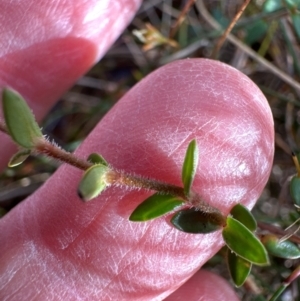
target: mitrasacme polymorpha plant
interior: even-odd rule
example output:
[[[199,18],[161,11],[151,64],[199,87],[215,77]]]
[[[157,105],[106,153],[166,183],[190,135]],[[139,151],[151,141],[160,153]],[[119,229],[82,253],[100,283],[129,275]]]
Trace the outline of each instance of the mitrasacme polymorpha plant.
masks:
[[[20,164],[31,154],[43,154],[74,166],[84,171],[82,178],[78,186],[78,194],[83,201],[87,202],[99,195],[103,191],[114,185],[153,191],[155,193],[142,202],[128,217],[130,222],[145,222],[159,217],[166,214],[172,214],[171,223],[178,230],[189,233],[199,233],[204,234],[216,231],[221,231],[225,243],[228,248],[227,254],[228,266],[234,283],[238,286],[243,284],[250,272],[252,264],[264,266],[270,263],[265,246],[254,233],[256,229],[256,222],[249,210],[240,204],[233,207],[228,216],[224,216],[220,210],[205,202],[196,191],[191,190],[198,164],[199,152],[196,140],[190,141],[182,164],[182,186],[177,186],[151,179],[146,179],[137,175],[133,175],[114,169],[100,154],[92,153],[85,160],[63,150],[47,140],[42,133],[30,109],[23,98],[16,92],[7,88],[3,90],[2,101],[5,122],[0,123],[0,130],[8,134],[20,148],[19,152],[13,156],[9,163],[11,167]],[[267,247],[275,252],[278,252],[280,243],[271,238],[267,237],[264,242]],[[294,251],[294,258],[300,257],[300,253],[297,247]]]

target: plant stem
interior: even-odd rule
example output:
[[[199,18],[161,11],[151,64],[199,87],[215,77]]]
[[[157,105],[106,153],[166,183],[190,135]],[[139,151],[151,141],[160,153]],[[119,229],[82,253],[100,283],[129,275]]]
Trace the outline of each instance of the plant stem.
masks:
[[[170,39],[173,38],[178,29],[180,25],[184,19],[185,16],[188,12],[191,7],[195,2],[197,0],[188,0],[181,12],[174,25],[173,25],[170,33],[169,36]]]
[[[209,215],[211,219],[217,224],[224,226],[226,225],[226,219],[222,213],[216,208],[210,205],[206,202],[195,192],[191,191],[188,198],[184,192],[184,188],[178,186],[155,180],[141,177],[140,176],[127,174],[121,171],[111,170],[107,175],[108,182],[113,185],[117,185],[124,186],[137,189],[141,188],[155,191],[161,194],[168,194],[173,195],[182,199],[189,205],[194,207],[205,214]]]
[[[203,201],[201,197],[196,192],[191,192],[189,198],[185,195],[183,187],[181,187],[152,179],[143,178],[142,176],[128,174],[122,171],[118,171],[110,167],[107,176],[108,182],[112,185],[126,186],[132,189],[143,189],[155,191],[162,194],[168,194],[173,195],[182,199],[189,205],[193,206],[206,213],[215,215],[217,219],[224,220],[224,217],[220,211],[216,208]],[[32,151],[38,154],[43,154],[49,157],[59,160],[60,162],[69,164],[84,171],[94,165],[92,163],[60,148],[54,144],[48,141],[44,138],[39,139],[35,142],[35,147]],[[4,122],[0,120],[0,131],[10,135]]]
[[[183,188],[178,186],[151,179],[144,178],[140,176],[128,174],[122,171],[118,171],[110,167],[110,171],[108,172],[107,177],[111,185],[115,185],[126,186],[131,188],[152,190],[164,194],[169,194],[177,196],[187,201]],[[93,164],[74,155],[58,147],[43,138],[42,140],[38,141],[35,147],[35,151],[40,154],[44,154],[52,158],[57,159],[62,162],[67,163],[82,170],[86,170],[92,166]]]
[[[271,72],[276,75],[282,80],[291,86],[299,91],[300,89],[300,84],[293,78],[281,70],[261,56],[257,55],[257,53],[233,35],[229,33],[227,37],[228,40],[244,52]],[[214,29],[219,30],[223,30],[221,26],[209,13],[204,4],[204,0],[197,0],[195,4],[200,14]]]
[[[67,163],[82,170],[86,170],[93,165],[92,163],[78,157],[73,154],[66,151],[56,146],[48,141],[44,139],[43,139],[39,141],[38,141],[35,147],[34,151],[35,151],[40,154],[44,154],[50,157],[58,160],[62,162]]]
[[[216,59],[219,51],[227,37],[238,20],[244,11],[251,0],[246,0],[241,7],[238,12],[235,16],[231,21],[227,28],[219,40],[213,52],[212,57],[214,59]]]
[[[289,276],[280,286],[272,296],[269,300],[270,301],[274,301],[278,299],[278,298],[291,283],[297,279],[300,275],[300,266],[298,266]]]
[[[282,236],[283,236],[287,233],[285,231],[279,228],[272,225],[261,222],[258,222],[258,227],[263,230],[267,230],[271,233]],[[292,235],[289,239],[291,241],[295,243],[300,244],[300,237],[296,235]]]
[[[126,173],[122,171],[111,170],[108,176],[111,180],[111,184],[113,184],[130,187],[140,189],[138,188],[143,188],[149,190],[153,190],[158,192],[162,194],[170,194],[181,198],[187,201],[186,195],[184,193],[184,189],[181,187],[163,182],[151,179],[144,178],[140,176],[136,175],[131,175]]]
[[[181,187],[169,184],[156,180],[143,178],[139,176],[126,174],[125,172],[113,170],[114,169],[110,168],[110,172],[108,176],[111,180],[111,184],[120,185],[138,189],[143,188],[148,190],[152,190],[157,191],[163,194],[170,194],[175,195],[186,200],[183,188]],[[82,170],[86,170],[92,166],[92,163],[78,157],[73,154],[66,151],[62,149],[50,142],[43,138],[36,142],[34,151],[38,154],[43,154],[54,159],[56,159],[63,163],[66,163],[71,165]],[[0,131],[10,135],[4,122],[0,120]]]

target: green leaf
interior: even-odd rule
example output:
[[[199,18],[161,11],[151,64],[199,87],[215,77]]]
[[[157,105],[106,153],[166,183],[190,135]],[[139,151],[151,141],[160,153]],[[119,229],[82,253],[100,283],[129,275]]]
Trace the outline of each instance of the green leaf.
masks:
[[[245,28],[245,36],[244,41],[247,45],[251,45],[262,40],[266,34],[268,29],[269,24],[263,20],[258,20],[254,22],[250,22]]]
[[[269,264],[269,261],[266,249],[257,237],[246,227],[240,222],[231,217],[227,217],[227,224],[222,233],[224,241],[229,248],[238,255],[246,260],[247,260],[254,264],[259,265],[265,265]]]
[[[233,252],[229,249],[228,250],[227,257],[227,261],[230,274],[233,281],[236,286],[239,287],[243,285],[249,274],[251,270],[252,264],[248,261],[238,256]]]
[[[297,206],[300,206],[300,178],[296,176],[294,176],[291,181],[290,184],[290,193],[294,201]]]
[[[88,158],[88,162],[89,161],[94,164],[101,164],[105,166],[108,166],[108,164],[106,160],[99,154],[95,153],[91,153]]]
[[[297,35],[298,39],[300,39],[300,16],[298,11],[297,13],[293,14],[292,15],[292,20],[295,31]]]
[[[283,5],[282,1],[274,0],[266,0],[263,5],[263,10],[266,12],[271,12],[281,9]]]
[[[102,165],[94,165],[85,171],[84,175],[83,176],[79,185],[78,192],[79,197],[84,201],[88,201],[98,196],[108,185],[106,180],[106,176],[109,169],[105,166],[101,164]]]
[[[196,171],[197,168],[199,155],[197,143],[195,139],[190,142],[186,152],[184,161],[182,169],[182,180],[184,187],[184,193],[189,196],[190,189],[192,185]]]
[[[43,135],[38,125],[35,120],[34,116],[27,104],[25,100],[15,91],[8,88],[3,89],[2,102],[5,121],[8,131],[12,139],[19,145],[25,148],[31,149],[35,147],[36,142],[39,138],[43,138]]]
[[[153,219],[163,215],[171,211],[184,204],[184,201],[177,198],[171,195],[163,195],[156,193],[148,198],[139,205],[136,208],[132,213],[129,218],[130,221],[145,221]]]
[[[240,204],[236,204],[231,210],[230,213],[234,219],[238,220],[239,221],[251,231],[255,231],[257,227],[257,224],[255,219],[251,212],[244,206]]]
[[[300,250],[296,245],[291,242],[287,240],[285,241],[281,241],[274,235],[268,234],[270,235],[266,235],[262,238],[262,242],[265,246],[268,252],[273,255],[277,257],[288,259],[295,259],[300,258]]]
[[[198,210],[200,209],[190,208],[188,209],[182,210],[177,213],[172,217],[171,222],[177,229],[187,233],[200,234],[198,233],[204,234],[214,232],[222,228],[222,225],[219,224],[212,214]]]
[[[22,149],[12,156],[8,164],[8,167],[13,167],[17,166],[21,164],[28,158],[31,153],[32,152],[28,149]]]
[[[300,5],[300,1],[298,0],[284,0],[284,1],[288,8],[292,11],[297,9],[297,5],[298,6]]]

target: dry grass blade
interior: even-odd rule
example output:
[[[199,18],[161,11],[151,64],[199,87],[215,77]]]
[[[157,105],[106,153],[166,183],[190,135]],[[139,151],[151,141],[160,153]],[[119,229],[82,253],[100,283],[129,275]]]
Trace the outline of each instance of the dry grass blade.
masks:
[[[234,26],[239,19],[250,2],[252,0],[246,0],[243,4],[240,9],[235,16],[231,21],[229,25],[217,43],[217,44],[212,54],[212,58],[216,59],[218,55],[218,53],[224,42]]]
[[[231,34],[228,34],[227,39],[236,46],[242,50],[255,60],[281,79],[299,91],[300,91],[300,83],[296,81],[291,77],[285,73],[268,61],[262,57],[261,57],[254,51],[249,47],[243,43],[241,41]],[[202,0],[198,0],[196,3],[196,7],[197,7],[199,12],[210,25],[217,30],[222,30],[222,28],[209,13],[206,8]]]
[[[173,38],[184,18],[187,13],[192,5],[194,4],[196,0],[188,0],[182,11],[178,17],[170,32],[169,39]]]

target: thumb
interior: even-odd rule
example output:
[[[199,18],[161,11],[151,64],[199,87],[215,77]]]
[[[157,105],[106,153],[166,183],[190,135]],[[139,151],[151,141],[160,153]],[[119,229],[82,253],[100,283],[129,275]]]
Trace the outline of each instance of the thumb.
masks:
[[[163,217],[147,223],[132,223],[127,219],[135,207],[151,193],[143,191],[127,191],[118,187],[109,188],[95,200],[87,204],[81,203],[76,194],[77,186],[82,172],[64,164],[46,184],[27,200],[14,209],[0,221],[1,232],[0,243],[0,271],[3,276],[2,296],[9,296],[16,301],[21,294],[29,299],[49,299],[61,296],[66,300],[80,299],[86,300],[161,300],[176,289],[189,278],[210,258],[216,253],[223,244],[220,232],[204,235],[192,235],[175,230]],[[272,166],[274,136],[272,116],[265,98],[258,88],[244,75],[227,65],[214,61],[202,59],[190,59],[169,64],[152,73],[127,93],[96,127],[77,152],[78,156],[85,157],[92,152],[100,152],[114,168],[174,184],[181,185],[180,174],[185,151],[190,140],[197,138],[200,151],[200,161],[193,188],[208,202],[227,214],[232,206],[240,201],[251,208],[259,196],[268,178]]]

